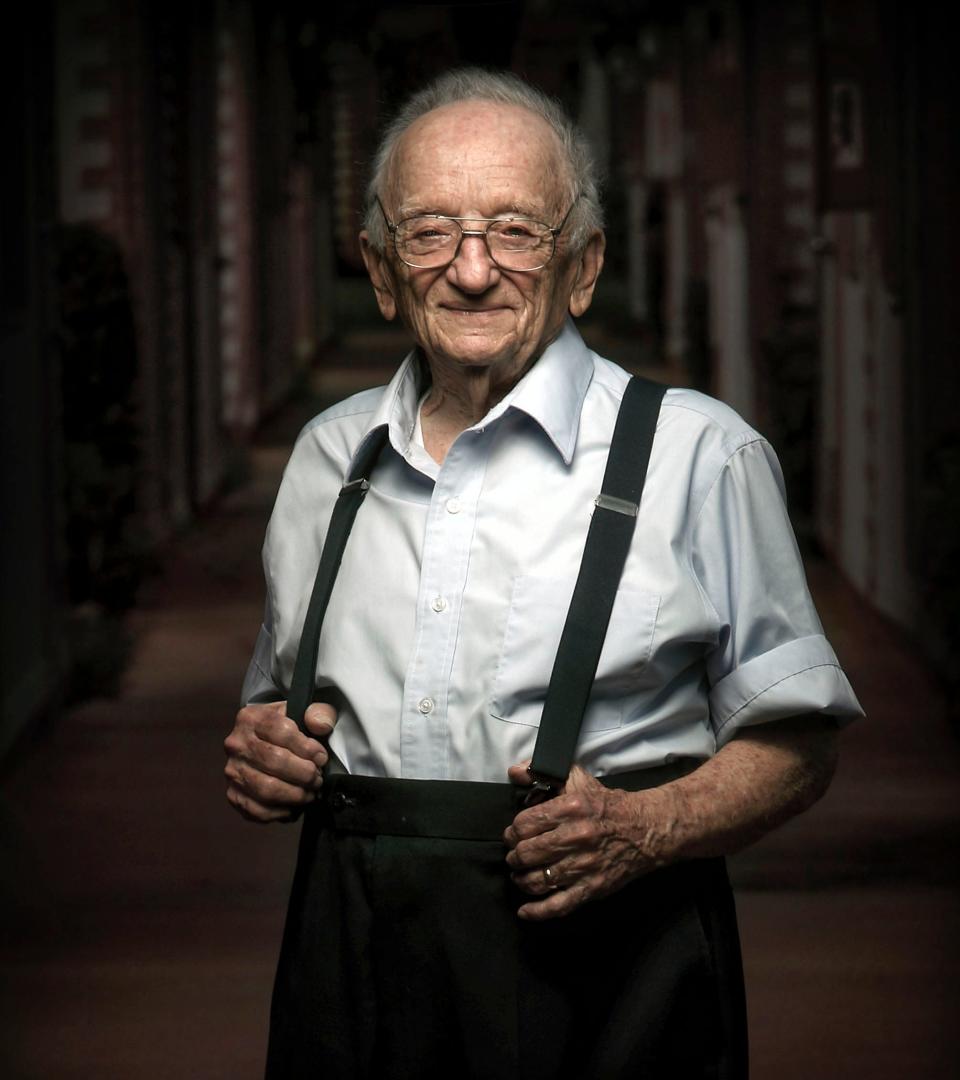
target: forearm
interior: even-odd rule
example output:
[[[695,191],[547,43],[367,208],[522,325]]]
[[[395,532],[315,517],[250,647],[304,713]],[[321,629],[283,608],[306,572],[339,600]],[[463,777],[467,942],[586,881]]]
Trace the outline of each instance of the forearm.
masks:
[[[693,773],[656,790],[659,813],[651,819],[649,806],[643,815],[649,826],[662,831],[650,846],[661,851],[664,864],[688,858],[728,855],[742,849],[815,803],[825,793],[835,770],[838,754],[836,725],[830,717],[805,716],[746,729]]]
[[[746,730],[692,774],[663,786],[632,793],[606,787],[578,766],[574,766],[560,796],[521,811],[503,836],[508,849],[506,860],[516,884],[536,899],[521,906],[517,914],[524,919],[546,919],[568,914],[585,902],[609,895],[637,877],[681,860],[728,855],[741,849],[814,803],[828,787],[837,759],[835,722],[807,715]],[[515,783],[530,782],[525,762],[510,768],[509,775]]]

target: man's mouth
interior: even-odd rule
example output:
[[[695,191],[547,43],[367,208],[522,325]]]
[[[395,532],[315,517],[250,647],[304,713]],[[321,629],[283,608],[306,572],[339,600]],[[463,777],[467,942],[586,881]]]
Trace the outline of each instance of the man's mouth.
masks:
[[[448,305],[443,305],[443,309],[458,317],[478,317],[495,315],[503,312],[509,309],[502,306],[487,307],[481,308],[463,307]]]

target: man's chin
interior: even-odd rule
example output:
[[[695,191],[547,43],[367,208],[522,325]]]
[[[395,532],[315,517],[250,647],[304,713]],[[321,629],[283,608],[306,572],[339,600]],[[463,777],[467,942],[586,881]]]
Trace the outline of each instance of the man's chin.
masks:
[[[518,344],[512,336],[502,335],[490,335],[474,332],[446,336],[433,355],[439,355],[451,363],[468,367],[486,367],[512,361],[517,352]]]

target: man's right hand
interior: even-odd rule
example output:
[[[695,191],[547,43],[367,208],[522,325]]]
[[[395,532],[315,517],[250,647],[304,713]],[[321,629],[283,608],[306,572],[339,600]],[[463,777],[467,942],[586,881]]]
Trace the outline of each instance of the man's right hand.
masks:
[[[227,799],[245,818],[261,823],[294,820],[306,805],[314,800],[322,784],[321,771],[328,759],[328,752],[319,740],[328,738],[338,720],[336,710],[328,704],[314,703],[306,709],[304,721],[313,738],[304,735],[286,714],[286,702],[247,705],[238,712],[233,729],[225,740]]]

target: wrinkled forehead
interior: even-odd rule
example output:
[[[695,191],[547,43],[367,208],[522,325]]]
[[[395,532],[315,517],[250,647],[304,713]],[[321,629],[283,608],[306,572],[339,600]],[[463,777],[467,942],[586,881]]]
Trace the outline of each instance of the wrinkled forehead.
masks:
[[[475,192],[500,193],[514,188],[519,201],[534,199],[554,214],[569,201],[572,184],[566,156],[557,134],[543,118],[523,107],[482,101],[471,101],[442,106],[420,117],[400,136],[387,173],[387,194],[395,207],[432,189],[460,192],[466,198]]]

